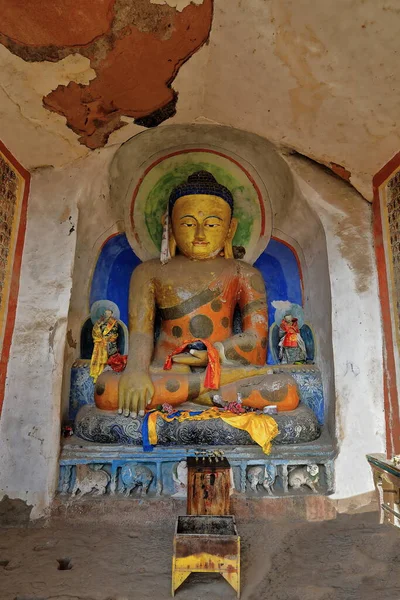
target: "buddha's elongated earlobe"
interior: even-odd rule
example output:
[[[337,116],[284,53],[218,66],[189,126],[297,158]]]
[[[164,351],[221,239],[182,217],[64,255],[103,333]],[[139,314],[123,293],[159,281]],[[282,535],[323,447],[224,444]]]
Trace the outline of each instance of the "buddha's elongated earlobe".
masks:
[[[236,218],[232,218],[231,221],[230,227],[226,238],[224,246],[224,256],[226,259],[230,259],[234,257],[233,255],[232,242],[234,235],[235,235],[238,224],[238,222]]]
[[[227,259],[233,258],[233,252],[232,245],[232,241],[231,241],[227,239],[225,242],[224,247],[223,254],[224,252],[224,257]]]

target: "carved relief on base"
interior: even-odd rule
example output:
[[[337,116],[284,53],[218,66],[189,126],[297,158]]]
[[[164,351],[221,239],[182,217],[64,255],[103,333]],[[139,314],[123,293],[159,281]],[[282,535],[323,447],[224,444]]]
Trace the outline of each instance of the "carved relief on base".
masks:
[[[145,465],[142,457],[139,461],[133,456],[131,461],[121,458],[104,458],[96,464],[81,464],[74,458],[69,464],[64,458],[60,470],[58,491],[62,494],[69,494],[76,499],[86,495],[98,496],[114,494],[127,497],[150,496],[170,496],[183,499],[187,497],[187,467],[186,456],[174,462],[166,455],[162,457],[149,458]],[[334,466],[333,459],[329,457],[315,456],[313,460],[283,462],[282,458],[261,460],[257,463],[254,459],[249,463],[247,458],[238,458],[236,447],[236,454],[229,459],[234,463],[231,469],[231,494],[236,480],[236,493],[253,496],[272,496],[276,497],[313,494],[331,494],[334,490]]]
[[[147,494],[151,483],[153,480],[154,476],[151,470],[148,467],[130,462],[122,466],[120,475],[122,483],[124,487],[121,490],[125,496],[129,496],[134,489],[138,489],[141,495]]]
[[[273,495],[274,486],[277,474],[277,469],[275,465],[271,464],[267,465],[255,465],[247,467],[247,480],[250,486],[250,488],[253,492],[257,493],[260,487],[267,491],[268,495]]]
[[[109,474],[101,468],[103,465],[89,466],[91,465],[76,464],[75,481],[71,494],[72,497],[77,496],[82,496],[92,492],[96,495],[104,495],[111,478]]]

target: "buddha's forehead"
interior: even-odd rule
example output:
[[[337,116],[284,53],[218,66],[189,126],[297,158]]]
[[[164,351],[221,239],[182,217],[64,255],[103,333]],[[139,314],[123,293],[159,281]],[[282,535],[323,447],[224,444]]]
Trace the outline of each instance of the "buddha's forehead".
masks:
[[[205,194],[191,194],[193,195],[182,196],[175,202],[173,210],[173,216],[179,216],[189,215],[203,219],[213,215],[220,217],[220,218],[230,220],[231,216],[231,209],[227,202],[223,199],[217,196]]]

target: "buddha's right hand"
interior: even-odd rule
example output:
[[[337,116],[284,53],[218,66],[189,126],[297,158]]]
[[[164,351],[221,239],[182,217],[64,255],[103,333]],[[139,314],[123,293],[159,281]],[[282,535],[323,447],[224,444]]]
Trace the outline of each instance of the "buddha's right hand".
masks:
[[[137,417],[137,414],[143,416],[145,412],[145,407],[150,404],[154,393],[154,386],[148,373],[140,371],[132,371],[130,372],[124,372],[121,377],[119,384],[119,407],[118,412],[127,416]]]

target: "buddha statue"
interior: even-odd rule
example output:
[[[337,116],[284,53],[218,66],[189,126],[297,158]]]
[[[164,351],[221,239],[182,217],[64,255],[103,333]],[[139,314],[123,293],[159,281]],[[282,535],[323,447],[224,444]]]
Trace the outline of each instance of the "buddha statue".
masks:
[[[260,409],[268,405],[276,405],[281,412],[295,409],[300,401],[295,380],[287,373],[274,374],[266,364],[268,325],[265,285],[261,273],[251,265],[235,258],[232,243],[238,223],[233,216],[233,198],[231,192],[206,171],[199,171],[189,176],[187,180],[172,191],[165,216],[162,255],[162,261],[155,259],[144,262],[135,269],[131,279],[129,295],[129,355],[124,373],[118,374],[105,372],[99,377],[96,388],[100,385],[101,395],[96,393],[96,405],[102,409],[102,397],[108,397],[107,406],[127,416],[143,416],[145,411],[166,403],[176,407],[188,401],[212,406],[214,394],[230,403],[240,394],[244,405]],[[241,331],[235,334],[233,324],[236,307],[240,309]],[[211,389],[207,375],[214,374],[218,365],[218,389]],[[159,335],[155,338],[156,315],[161,321]],[[169,371],[164,367],[169,356]],[[108,394],[103,393],[108,385]]]

